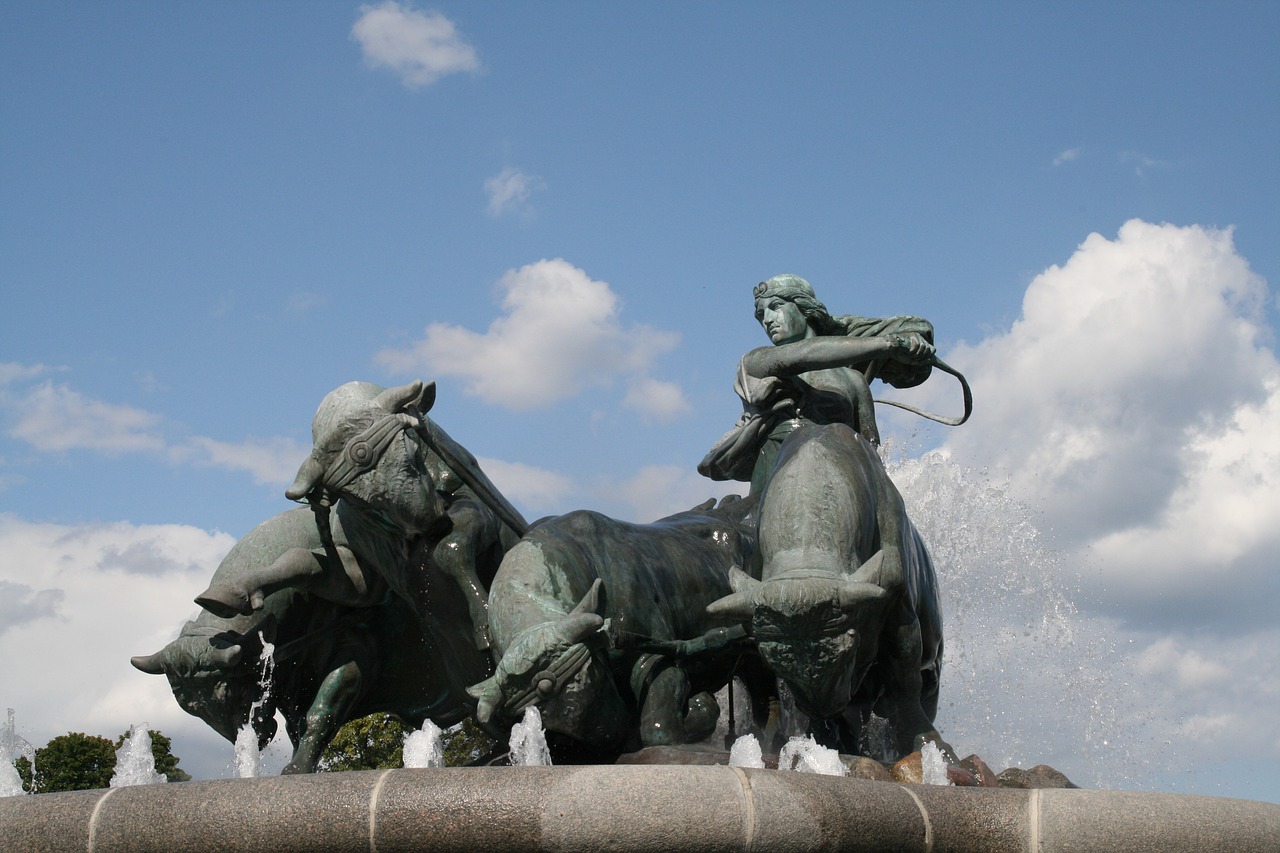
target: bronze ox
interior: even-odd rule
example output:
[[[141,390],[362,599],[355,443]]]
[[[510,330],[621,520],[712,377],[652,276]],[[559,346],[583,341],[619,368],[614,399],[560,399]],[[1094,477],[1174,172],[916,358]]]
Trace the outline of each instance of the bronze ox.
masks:
[[[928,739],[949,750],[932,724],[936,713],[943,646],[939,596],[932,562],[874,448],[848,426],[836,425],[800,425],[785,439],[761,497],[758,527],[761,566],[759,580],[740,570],[732,574],[733,593],[709,605],[709,613],[747,623],[763,660],[791,689],[798,708],[812,718],[815,737],[827,745],[852,754],[863,751],[862,730],[872,712],[891,723],[898,754],[910,753]]]
[[[278,664],[268,703],[252,720],[263,743],[274,734],[273,707],[282,711],[296,752],[285,772],[312,772],[324,747],[345,721],[377,710],[389,711],[416,725],[428,717],[445,726],[463,718],[472,704],[464,689],[491,672],[484,613],[485,586],[516,535],[426,447],[426,439],[479,472],[473,458],[424,416],[434,400],[434,386],[417,383],[387,390],[367,383],[348,383],[325,397],[313,422],[314,449],[288,494],[313,504],[269,519],[240,541],[219,566],[208,589],[197,598],[205,611],[159,653],[132,659],[143,672],[167,674],[179,704],[233,741],[259,694],[256,653],[259,630],[277,647]]]
[[[739,642],[745,632],[733,630],[731,618],[707,613],[707,605],[730,592],[729,569],[752,559],[755,537],[748,519],[754,500],[709,503],[651,524],[632,524],[583,510],[539,522],[505,557],[490,589],[490,616],[497,666],[495,675],[472,688],[480,721],[499,727],[515,722],[526,705],[538,704],[544,728],[567,749],[580,748],[601,757],[644,746],[677,744],[704,739],[713,731],[720,710],[711,695],[736,672],[754,686],[756,724],[763,724],[773,680]]]
[[[386,585],[370,577],[371,606],[338,605],[300,587],[284,587],[266,593],[256,611],[223,617],[206,610],[184,626],[178,638],[153,655],[133,657],[132,664],[146,673],[166,675],[178,704],[230,741],[250,722],[262,747],[276,735],[276,711],[284,717],[287,733],[295,748],[284,773],[314,772],[324,749],[346,721],[379,711],[391,712],[415,727],[428,718],[446,727],[470,715],[471,702],[463,687],[486,672],[446,652],[421,630],[419,619],[401,598],[385,595]],[[239,541],[219,566],[213,581],[234,583],[267,567],[293,548],[324,549],[311,511],[300,507],[270,518]],[[420,568],[429,575],[434,574],[441,594],[457,615],[467,612],[455,588],[427,564]],[[274,645],[274,667],[263,695],[261,651],[264,642]],[[341,519],[345,516],[340,503],[331,535],[343,548],[349,545]],[[452,627],[457,634],[466,635],[468,627],[460,618]],[[428,561],[420,551],[410,559]]]

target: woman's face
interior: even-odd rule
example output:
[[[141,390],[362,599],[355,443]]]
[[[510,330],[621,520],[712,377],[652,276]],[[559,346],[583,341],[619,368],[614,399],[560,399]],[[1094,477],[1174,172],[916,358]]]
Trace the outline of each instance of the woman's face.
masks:
[[[798,307],[793,303],[776,295],[756,300],[756,316],[771,341],[776,345],[789,343],[803,339],[808,329],[807,321]]]

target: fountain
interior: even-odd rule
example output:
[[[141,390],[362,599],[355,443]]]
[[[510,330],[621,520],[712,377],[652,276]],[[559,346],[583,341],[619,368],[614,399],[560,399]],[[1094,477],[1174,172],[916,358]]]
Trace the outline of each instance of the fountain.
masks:
[[[25,794],[20,777],[15,766],[16,760],[20,757],[25,757],[34,773],[35,763],[35,752],[33,746],[16,733],[15,710],[9,707],[4,728],[0,730],[0,797],[15,796]]]
[[[778,769],[798,772],[840,777],[847,776],[849,771],[835,750],[816,743],[812,736],[790,738],[783,747],[778,757]]]
[[[435,723],[427,719],[419,730],[411,732],[406,738],[403,747],[403,764],[405,768],[440,768],[444,766],[442,731]]]
[[[820,329],[797,311],[816,299],[803,279],[781,275],[756,287],[757,309],[775,345],[744,357],[738,386],[745,414],[702,463],[709,476],[758,479],[745,499],[709,502],[651,525],[634,525],[582,510],[528,526],[482,472],[472,455],[427,417],[436,389],[418,381],[395,389],[350,382],[326,396],[313,421],[314,446],[287,495],[309,505],[266,521],[236,546],[198,599],[204,612],[161,652],[133,659],[142,672],[166,675],[185,704],[221,731],[239,730],[247,756],[257,751],[264,708],[278,708],[297,739],[292,769],[308,772],[342,720],[379,710],[454,722],[473,709],[479,723],[510,734],[510,767],[418,768],[125,787],[0,800],[0,848],[30,850],[152,851],[223,850],[909,850],[934,851],[1273,850],[1280,835],[1280,806],[1216,798],[1060,788],[1014,789],[949,785],[951,748],[933,725],[939,696],[951,737],[986,743],[981,726],[952,725],[950,717],[978,713],[992,693],[970,686],[958,704],[937,680],[942,642],[937,577],[905,504],[970,611],[945,602],[949,615],[1012,648],[995,629],[1007,601],[1054,611],[1038,623],[1053,641],[1095,652],[1091,639],[1070,637],[1070,607],[1025,560],[1026,530],[992,532],[1012,516],[995,496],[967,496],[946,460],[898,461],[890,478],[875,450],[866,384],[879,369],[895,384],[919,382],[934,368],[955,373],[932,355],[930,325],[918,318],[832,318]],[[871,362],[841,385],[861,423],[829,422],[788,382],[812,350]],[[923,786],[853,778],[836,748],[919,762]],[[645,764],[553,764],[544,728],[611,762],[637,743],[665,759]],[[264,624],[286,655],[289,678],[280,678],[264,631],[261,659],[244,653]],[[1027,681],[1058,680],[1052,660],[1024,647],[1009,666],[1045,670]],[[790,737],[773,771],[747,728]],[[949,636],[956,670],[975,671],[983,648]],[[435,764],[431,729],[405,749],[407,763]],[[719,720],[709,692],[732,683],[731,721]],[[683,750],[710,735],[734,746],[727,755]],[[994,575],[965,560],[987,561],[1002,548],[1011,554]],[[258,696],[251,704],[240,689],[260,663]],[[1080,742],[1095,743],[1098,721],[1090,718]],[[487,609],[476,592],[481,577],[489,579]],[[240,775],[257,776],[256,759],[246,758]],[[794,346],[822,334],[828,347]]]
[[[522,720],[512,727],[509,744],[509,761],[512,766],[551,766],[552,760],[542,723],[541,715],[536,706],[532,705],[525,709]]]
[[[115,771],[109,783],[110,788],[167,783],[169,779],[156,771],[149,726],[146,722],[132,726],[128,735],[117,750]]]

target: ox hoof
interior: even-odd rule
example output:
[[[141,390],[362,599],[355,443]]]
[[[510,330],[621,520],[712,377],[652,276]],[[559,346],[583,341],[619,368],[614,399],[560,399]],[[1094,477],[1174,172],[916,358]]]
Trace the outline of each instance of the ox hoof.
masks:
[[[225,586],[213,585],[195,599],[196,604],[220,618],[229,619],[242,615],[250,615],[263,604],[261,592],[251,596]]]

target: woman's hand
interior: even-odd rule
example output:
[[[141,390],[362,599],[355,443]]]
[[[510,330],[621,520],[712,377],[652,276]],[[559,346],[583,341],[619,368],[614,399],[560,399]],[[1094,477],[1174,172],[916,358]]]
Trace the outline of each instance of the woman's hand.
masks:
[[[920,364],[928,362],[934,357],[935,347],[927,342],[921,335],[913,333],[908,335],[890,334],[885,336],[890,357],[912,364]]]

